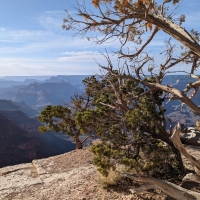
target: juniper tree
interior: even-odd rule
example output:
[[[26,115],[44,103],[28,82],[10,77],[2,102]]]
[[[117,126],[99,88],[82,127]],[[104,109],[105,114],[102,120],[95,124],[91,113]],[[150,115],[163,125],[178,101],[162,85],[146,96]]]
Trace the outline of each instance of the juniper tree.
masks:
[[[150,91],[148,87],[144,86],[133,80],[128,78],[122,78],[118,79],[109,72],[98,79],[94,76],[83,81],[86,87],[86,95],[88,95],[92,101],[93,106],[81,112],[77,112],[75,117],[76,123],[82,132],[86,134],[90,131],[95,132],[101,139],[102,143],[95,145],[93,145],[92,150],[95,154],[95,163],[101,173],[107,176],[109,169],[114,167],[118,163],[124,164],[129,167],[143,173],[151,174],[155,176],[174,176],[178,174],[177,168],[181,169],[183,167],[179,151],[174,146],[169,137],[169,133],[163,128],[163,124],[165,124],[165,119],[164,115],[165,111],[161,106],[164,100],[161,96],[162,92],[158,90]],[[173,167],[174,169],[174,174],[170,173],[162,174]],[[155,78],[149,77],[147,81],[151,82],[155,82]],[[116,70],[112,72],[116,75],[120,72]],[[145,96],[143,95],[144,91],[148,91]],[[163,141],[171,147],[165,146]],[[174,155],[174,157],[170,157],[169,154]]]
[[[94,132],[102,138],[102,143],[95,146],[93,150],[97,157],[95,161],[101,172],[107,175],[107,169],[114,167],[116,163],[124,164],[134,168],[141,173],[140,176],[131,175],[136,179],[154,184],[169,195],[178,199],[192,199],[199,198],[199,194],[193,193],[175,185],[169,184],[153,178],[151,176],[159,177],[157,173],[161,172],[160,178],[165,179],[163,172],[155,163],[163,158],[168,166],[173,168],[173,161],[168,160],[163,155],[169,154],[171,149],[174,154],[176,159],[180,160],[180,151],[195,166],[197,177],[191,179],[198,182],[200,164],[188,154],[178,140],[179,128],[174,131],[167,132],[166,127],[165,109],[162,100],[168,98],[169,101],[175,100],[179,100],[190,108],[195,115],[200,115],[200,108],[191,100],[195,96],[200,85],[200,78],[194,74],[200,63],[199,60],[200,54],[199,33],[193,29],[191,30],[185,30],[182,26],[187,16],[183,15],[177,16],[175,12],[181,0],[167,0],[163,1],[149,0],[93,0],[94,11],[87,8],[84,0],[81,5],[78,1],[76,7],[78,18],[71,16],[67,11],[67,16],[62,27],[66,30],[73,30],[76,34],[100,44],[114,40],[118,40],[121,45],[116,53],[121,62],[117,71],[111,62],[108,55],[106,58],[108,62],[108,66],[99,66],[107,72],[99,81],[94,77],[85,80],[87,95],[91,97],[92,101],[91,106],[79,112],[74,115],[75,122],[82,133],[90,133]],[[174,71],[175,67],[185,63],[190,71],[190,76],[197,80],[192,83],[188,83],[182,91],[174,87],[163,84],[163,80],[168,73]],[[151,43],[160,32],[165,32],[169,37],[165,42],[158,56],[163,55],[162,60],[157,61],[155,57],[148,53],[148,49]],[[191,89],[195,90],[192,95],[188,97],[187,92]],[[144,74],[144,69],[148,69],[150,77]],[[96,32],[97,37],[90,36],[91,32]],[[144,173],[151,175],[148,177],[141,176]],[[171,142],[178,148],[177,152]],[[144,162],[148,164],[143,167]],[[157,154],[160,150],[163,153]]]

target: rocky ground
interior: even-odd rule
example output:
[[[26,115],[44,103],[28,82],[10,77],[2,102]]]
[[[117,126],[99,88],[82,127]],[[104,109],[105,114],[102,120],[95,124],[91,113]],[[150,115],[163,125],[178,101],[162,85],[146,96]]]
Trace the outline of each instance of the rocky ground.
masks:
[[[138,185],[133,183],[131,187],[126,183],[123,185],[118,185],[115,189],[103,189],[102,185],[101,176],[92,163],[93,156],[88,147],[87,149],[77,150],[57,156],[39,160],[35,160],[31,163],[0,168],[0,199],[3,200],[65,200],[130,200],[165,199],[165,196],[158,191],[145,192],[139,195],[129,193],[129,189]],[[200,159],[199,148],[187,147],[188,151],[198,159]],[[185,160],[186,166],[191,167],[189,163]]]

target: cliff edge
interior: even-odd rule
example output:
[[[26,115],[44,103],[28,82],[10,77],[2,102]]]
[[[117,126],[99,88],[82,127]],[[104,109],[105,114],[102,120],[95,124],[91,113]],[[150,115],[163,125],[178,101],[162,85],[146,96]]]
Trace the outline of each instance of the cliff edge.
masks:
[[[22,199],[30,200],[42,200],[49,199],[47,200],[63,199],[84,199],[84,196],[87,195],[87,189],[91,189],[91,185],[95,190],[96,183],[97,181],[95,177],[97,172],[91,161],[92,159],[92,154],[87,150],[75,151],[77,150],[71,152],[57,156],[51,157],[45,159],[35,160],[31,162],[33,163],[22,164],[0,168],[0,200],[24,200]]]
[[[22,164],[0,168],[0,200],[141,200],[154,199],[160,200],[166,197],[159,192],[151,191],[136,195],[137,194],[131,194],[129,190],[124,190],[124,185],[122,184],[117,185],[115,189],[110,188],[106,190],[102,188],[102,185],[100,179],[100,175],[93,164],[93,154],[87,148],[82,150],[76,150],[60,155],[38,160],[34,160],[30,163]],[[199,158],[199,149],[189,148],[188,149],[194,156]],[[131,188],[135,187],[133,183]]]

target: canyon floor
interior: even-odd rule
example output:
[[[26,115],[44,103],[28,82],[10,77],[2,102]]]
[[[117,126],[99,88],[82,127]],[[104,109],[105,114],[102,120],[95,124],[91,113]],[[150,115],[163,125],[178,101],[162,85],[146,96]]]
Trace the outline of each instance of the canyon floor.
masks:
[[[93,164],[93,155],[88,148],[81,150],[75,150],[58,156],[50,157],[45,159],[35,160],[30,163],[0,168],[0,200],[72,200],[141,200],[145,200],[149,199],[158,200],[166,199],[166,196],[158,191],[150,191],[139,194],[131,194],[129,189],[135,187],[133,183],[131,186],[125,182],[124,185],[118,185],[114,188],[103,189],[102,184],[102,177]],[[200,148],[190,147],[186,149],[199,160],[200,158]],[[190,168],[190,164],[184,159],[185,164]]]

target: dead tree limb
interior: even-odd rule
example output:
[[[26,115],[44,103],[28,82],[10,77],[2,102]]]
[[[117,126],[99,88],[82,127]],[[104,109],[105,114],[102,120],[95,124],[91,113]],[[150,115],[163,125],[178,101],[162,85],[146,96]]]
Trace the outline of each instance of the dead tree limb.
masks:
[[[195,158],[188,153],[182,143],[180,139],[180,137],[181,127],[179,123],[178,123],[176,127],[175,126],[175,130],[170,139],[171,139],[174,145],[185,158],[190,161],[193,166],[194,166],[195,170],[195,171],[199,176],[200,174],[200,162]]]
[[[133,193],[143,192],[145,190],[150,189],[154,189],[156,188],[160,190],[167,195],[174,198],[178,200],[200,200],[200,193],[195,192],[190,190],[188,190],[177,185],[172,183],[163,181],[152,177],[145,177],[137,176],[125,173],[120,173],[127,177],[129,177],[134,179],[137,181],[141,181],[147,183],[146,185],[142,186],[140,187],[142,188],[133,189],[129,190]]]

